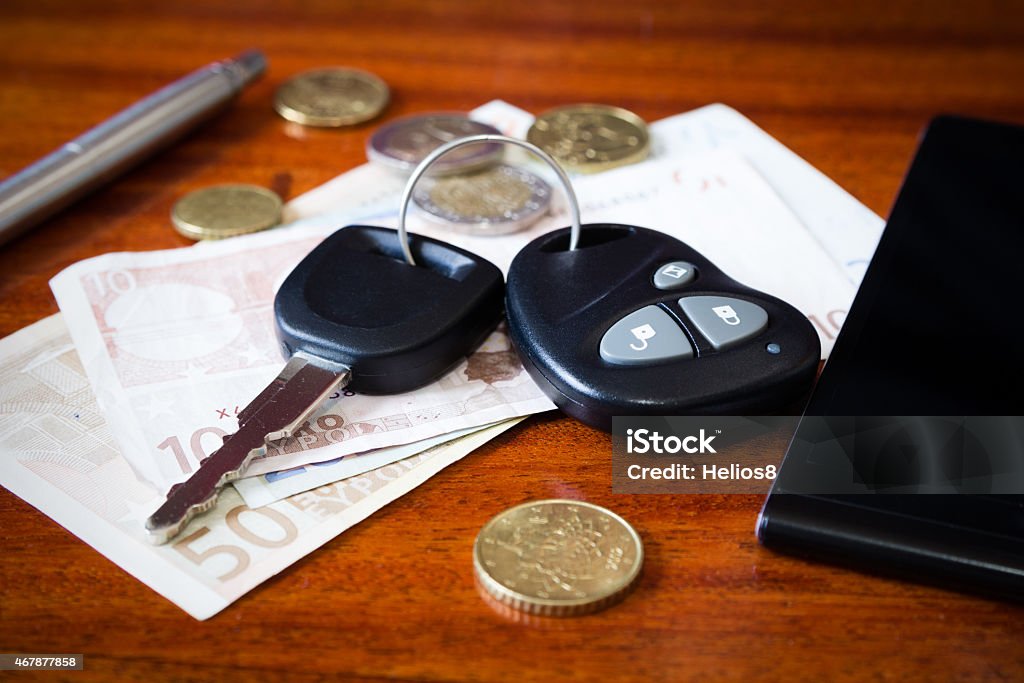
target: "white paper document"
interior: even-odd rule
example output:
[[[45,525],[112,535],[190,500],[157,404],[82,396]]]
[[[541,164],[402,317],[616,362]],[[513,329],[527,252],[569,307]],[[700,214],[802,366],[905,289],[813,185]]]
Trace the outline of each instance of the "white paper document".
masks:
[[[652,150],[649,159],[630,168],[642,168],[645,164],[670,159],[682,161],[716,150],[726,150],[740,155],[755,168],[842,270],[853,284],[858,286],[884,228],[884,221],[829,178],[735,110],[723,104],[712,104],[650,124]],[[334,219],[339,228],[353,215],[352,206],[365,216],[394,213],[404,182],[394,174],[366,164],[291,201],[285,208],[285,215],[290,221],[311,215],[336,213]],[[533,114],[496,99],[471,112],[473,118],[493,125],[510,137],[524,138],[534,119]],[[554,178],[547,168],[518,148],[510,148],[505,153],[516,163],[527,163],[551,182]],[[717,253],[706,253],[713,262],[718,260]],[[588,176],[576,175],[573,180],[577,183]]]
[[[317,462],[286,470],[246,477],[236,481],[232,484],[250,508],[267,505],[296,494],[371,471],[410,457],[429,449],[466,436],[483,428],[473,427],[398,446],[387,447],[357,454],[346,455],[324,462]]]

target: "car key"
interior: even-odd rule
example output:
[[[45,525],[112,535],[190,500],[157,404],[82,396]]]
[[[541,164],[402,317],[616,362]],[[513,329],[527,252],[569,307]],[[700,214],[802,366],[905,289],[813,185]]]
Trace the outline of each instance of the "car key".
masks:
[[[665,233],[628,225],[602,224],[581,227],[579,206],[569,178],[550,155],[530,143],[498,135],[475,135],[449,142],[428,155],[412,175],[406,187],[398,229],[404,231],[405,208],[416,181],[436,158],[462,145],[496,141],[532,151],[556,173],[567,196],[571,227],[541,235],[522,249],[511,263],[506,290],[506,310],[510,338],[527,372],[561,410],[587,423],[609,431],[614,415],[726,414],[781,409],[805,395],[813,384],[820,357],[820,340],[807,318],[786,302],[738,283],[689,246]]]
[[[808,319],[790,304],[731,279],[700,253],[666,233],[628,225],[596,224],[546,233],[525,246],[514,259],[508,271],[506,308],[510,338],[529,374],[560,409],[586,423],[610,431],[613,415],[760,414],[786,408],[811,390],[820,358],[820,340]],[[554,282],[572,282],[555,297],[548,295]]]
[[[274,308],[278,336],[288,361],[283,371],[238,416],[239,426],[188,480],[172,487],[164,504],[145,522],[150,538],[160,544],[174,537],[196,515],[213,507],[221,487],[240,477],[253,457],[266,451],[267,443],[289,437],[299,429],[327,396],[345,386],[364,394],[404,393],[437,379],[480,345],[502,319],[504,286],[501,271],[487,260],[443,242],[418,235],[407,236],[390,229],[351,225],[332,234],[297,265],[276,294]]]

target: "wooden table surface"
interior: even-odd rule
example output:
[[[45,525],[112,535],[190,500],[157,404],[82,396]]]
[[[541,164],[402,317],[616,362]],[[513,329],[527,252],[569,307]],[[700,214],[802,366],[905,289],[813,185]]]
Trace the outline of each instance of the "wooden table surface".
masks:
[[[207,622],[198,623],[11,493],[0,491],[0,652],[85,652],[88,666],[70,680],[173,679],[276,680],[286,673],[300,680],[332,672],[356,680],[626,680],[807,679],[811,680],[1024,678],[1024,608],[796,559],[758,547],[753,528],[761,500],[753,496],[627,496],[611,494],[609,437],[554,413],[530,419],[286,570]],[[256,45],[267,51],[270,73],[213,122],[0,251],[0,336],[58,311],[46,281],[69,264],[104,252],[185,246],[168,221],[170,207],[184,192],[218,182],[247,182],[276,187],[292,198],[365,161],[364,143],[375,126],[401,115],[434,110],[466,110],[496,97],[535,112],[566,103],[593,101],[625,106],[650,121],[717,101],[737,108],[883,216],[890,207],[922,126],[937,112],[955,112],[1024,122],[1024,6],[1018,3],[801,2],[774,6],[761,2],[488,3],[463,0],[281,3],[214,0],[164,3],[8,1],[0,5],[0,176],[8,175],[159,86],[200,65]],[[472,578],[471,545],[479,526],[499,510],[527,499],[572,496],[610,507],[632,521],[646,542],[647,561],[640,587],[623,604],[584,618],[523,623],[496,613],[478,597]],[[291,135],[271,107],[272,93],[283,80],[302,69],[345,64],[373,71],[391,84],[394,99],[381,119],[358,127]]]

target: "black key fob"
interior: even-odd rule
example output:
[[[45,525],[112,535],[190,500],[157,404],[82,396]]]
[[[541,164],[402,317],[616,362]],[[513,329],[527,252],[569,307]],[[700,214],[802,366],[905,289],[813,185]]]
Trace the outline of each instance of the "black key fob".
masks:
[[[512,262],[507,279],[506,311],[511,339],[527,371],[560,409],[585,423],[610,431],[612,416],[695,414],[765,414],[788,406],[808,392],[814,382],[820,357],[820,343],[812,324],[797,309],[777,298],[745,286],[728,277],[700,253],[665,233],[627,225],[596,224],[583,227],[578,248],[569,251],[569,228],[545,234],[524,247]]]
[[[477,348],[502,319],[504,286],[501,271],[489,261],[450,244],[419,235],[409,235],[410,248],[418,265],[405,263],[396,230],[366,226],[349,226],[330,235],[301,261],[283,283],[276,296],[274,305],[278,336],[287,357],[299,352],[347,367],[352,371],[351,389],[365,394],[390,394],[408,391],[439,378]]]

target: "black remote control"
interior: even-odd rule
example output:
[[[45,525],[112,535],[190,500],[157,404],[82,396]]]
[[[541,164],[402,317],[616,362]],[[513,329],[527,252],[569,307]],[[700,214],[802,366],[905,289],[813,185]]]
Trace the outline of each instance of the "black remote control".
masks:
[[[524,247],[512,262],[507,279],[506,308],[510,337],[527,371],[560,409],[587,424],[610,431],[613,415],[766,414],[792,404],[811,390],[820,358],[820,342],[812,324],[797,309],[781,300],[735,282],[690,246],[662,232],[627,225],[596,224],[584,226],[578,248],[569,250],[569,228],[545,234]]]

